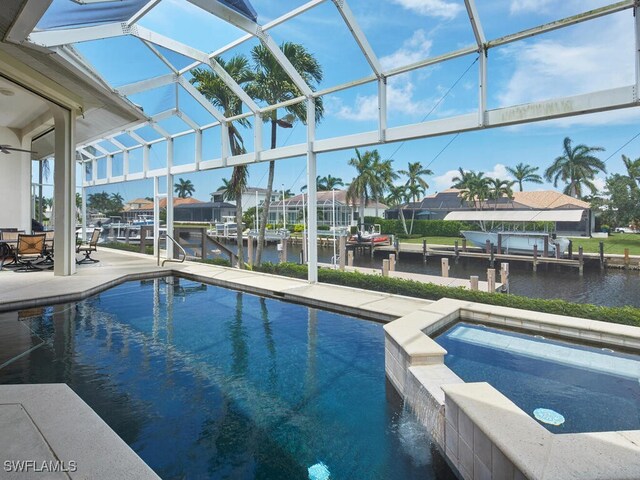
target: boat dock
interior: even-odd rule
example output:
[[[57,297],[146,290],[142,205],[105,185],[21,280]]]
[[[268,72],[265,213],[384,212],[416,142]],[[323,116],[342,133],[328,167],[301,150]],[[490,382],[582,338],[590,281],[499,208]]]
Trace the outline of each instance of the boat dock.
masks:
[[[472,280],[449,277],[403,272],[393,270],[385,271],[384,267],[380,269],[348,266],[344,265],[344,271],[351,272],[357,272],[369,275],[380,275],[423,283],[429,283],[441,286],[450,287],[459,287],[483,291],[496,292],[503,290],[503,284],[498,282],[492,282],[493,288],[490,287],[490,282],[484,281],[478,281],[475,285]],[[322,268],[339,269],[339,266],[325,263],[319,263],[318,266]]]
[[[640,269],[640,256],[629,254],[627,249],[624,254],[605,254],[603,244],[601,244],[599,253],[584,253],[579,246],[577,252],[573,251],[573,245],[570,244],[568,254],[562,257],[558,256],[551,256],[546,252],[538,252],[536,248],[533,255],[505,253],[503,249],[498,249],[493,245],[489,243],[485,249],[477,247],[467,246],[465,240],[461,239],[460,246],[457,241],[454,245],[427,245],[426,241],[421,244],[415,243],[400,243],[396,240],[391,246],[376,246],[370,247],[369,252],[372,256],[377,252],[394,253],[398,259],[404,254],[421,255],[425,263],[431,257],[452,257],[456,263],[459,259],[472,258],[486,260],[490,266],[494,266],[496,262],[524,262],[532,265],[533,272],[537,270],[538,265],[545,264],[576,268],[581,275],[586,263],[602,269],[606,267],[636,269]]]

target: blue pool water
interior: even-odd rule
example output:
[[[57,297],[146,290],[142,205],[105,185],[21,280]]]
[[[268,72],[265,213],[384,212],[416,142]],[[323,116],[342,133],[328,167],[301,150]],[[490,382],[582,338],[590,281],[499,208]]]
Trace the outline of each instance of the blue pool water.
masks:
[[[537,409],[547,409],[560,414],[565,422],[557,426],[540,422],[552,433],[566,433],[629,430],[640,429],[640,357],[600,348],[573,344],[484,326],[459,323],[436,338],[437,342],[446,349],[445,364],[466,382],[488,382],[532,416]]]
[[[308,468],[323,462],[331,473],[331,479],[449,479],[453,477],[422,429],[403,408],[401,400],[384,377],[384,334],[380,324],[189,281],[169,278],[123,284],[86,300],[23,313],[23,320],[35,334],[31,341],[44,340],[44,345],[0,369],[0,383],[66,382],[164,479],[309,479]],[[0,343],[12,340],[0,337]]]

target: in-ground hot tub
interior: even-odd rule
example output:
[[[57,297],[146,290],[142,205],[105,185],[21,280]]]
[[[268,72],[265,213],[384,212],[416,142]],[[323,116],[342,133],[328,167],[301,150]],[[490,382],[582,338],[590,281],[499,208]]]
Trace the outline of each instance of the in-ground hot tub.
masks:
[[[385,326],[385,367],[388,378],[430,430],[435,441],[461,478],[528,479],[640,479],[640,454],[638,356],[628,354],[640,351],[640,328],[500,307],[443,299]],[[539,407],[541,419],[560,425],[544,424],[533,417]],[[440,344],[431,338],[454,326],[439,339]],[[485,327],[464,325],[457,322],[483,323]],[[558,409],[565,412],[564,422],[559,422]],[[511,359],[512,363],[500,363],[500,356]],[[517,372],[515,364],[525,367]],[[560,341],[542,338],[551,336]],[[609,352],[621,349],[624,353]]]

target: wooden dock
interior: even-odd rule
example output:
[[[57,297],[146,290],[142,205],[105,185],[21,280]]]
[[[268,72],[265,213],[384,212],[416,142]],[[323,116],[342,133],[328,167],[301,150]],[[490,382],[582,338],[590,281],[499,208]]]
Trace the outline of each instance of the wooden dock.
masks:
[[[388,271],[387,277],[416,281],[422,283],[429,283],[442,286],[451,287],[460,287],[468,289],[472,288],[470,280],[450,277],[445,277],[404,272],[394,271]],[[362,267],[345,266],[343,271],[352,272],[357,272],[370,275],[384,275],[383,268],[379,269]],[[478,281],[478,290],[487,292],[489,289],[489,282],[483,281]],[[338,269],[333,265],[319,262],[318,266],[323,268]],[[503,286],[500,282],[495,282],[494,292],[502,291]]]

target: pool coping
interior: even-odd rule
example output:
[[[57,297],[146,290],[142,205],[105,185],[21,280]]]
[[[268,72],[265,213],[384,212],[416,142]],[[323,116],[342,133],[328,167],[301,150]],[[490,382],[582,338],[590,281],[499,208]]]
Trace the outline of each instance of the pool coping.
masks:
[[[640,471],[640,430],[562,434],[551,433],[488,383],[465,383],[444,364],[445,350],[429,336],[459,321],[470,321],[505,328],[515,328],[537,334],[544,333],[568,339],[599,343],[619,348],[640,350],[640,328],[630,326],[447,299],[442,299],[420,310],[385,325],[385,368],[388,378],[418,415],[426,409],[431,414],[422,414],[421,421],[431,432],[447,459],[464,479],[493,478],[543,480],[579,479],[584,480],[637,479]]]
[[[39,384],[35,385],[0,385],[0,418],[3,422],[2,449],[3,455],[0,477],[4,478],[103,479],[160,480],[159,476],[66,384]],[[19,461],[32,463],[21,467],[13,463]]]

